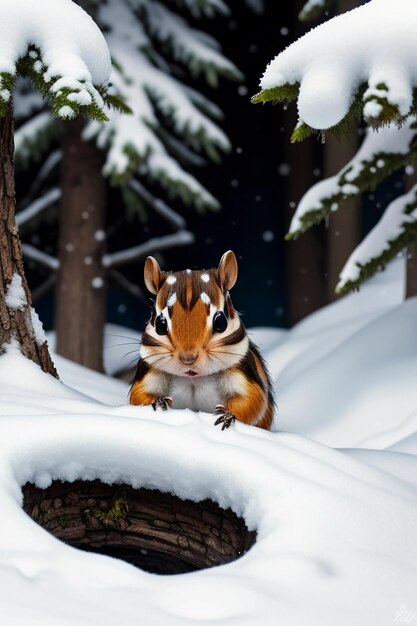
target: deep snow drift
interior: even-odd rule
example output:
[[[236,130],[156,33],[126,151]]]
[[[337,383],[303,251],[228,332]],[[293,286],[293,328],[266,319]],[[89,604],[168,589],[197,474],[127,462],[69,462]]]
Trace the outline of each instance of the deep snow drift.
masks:
[[[107,406],[47,376],[12,348],[0,358],[0,603],[4,623],[15,625],[103,626],[149,624],[164,626],[204,623],[224,625],[284,624],[288,626],[389,626],[400,615],[416,612],[417,564],[417,456],[396,451],[354,449],[338,451],[303,436],[315,436],[346,448],[372,436],[373,448],[389,446],[398,441],[415,454],[417,423],[405,417],[417,408],[415,392],[415,340],[408,325],[416,306],[413,301],[401,306],[400,262],[361,291],[314,315],[289,333],[254,331],[255,337],[263,346],[276,382],[280,411],[275,427],[290,431],[270,433],[238,423],[224,433],[213,426],[213,416],[185,411],[154,412],[149,407]],[[80,552],[59,542],[29,519],[22,510],[20,486],[30,479],[42,487],[57,479],[85,478],[156,488],[198,501],[208,497],[244,516],[250,528],[258,528],[258,542],[243,558],[227,565],[190,574],[166,577],[148,574],[115,559]],[[127,385],[73,365],[57,358],[63,380],[88,392],[112,404],[125,404]]]

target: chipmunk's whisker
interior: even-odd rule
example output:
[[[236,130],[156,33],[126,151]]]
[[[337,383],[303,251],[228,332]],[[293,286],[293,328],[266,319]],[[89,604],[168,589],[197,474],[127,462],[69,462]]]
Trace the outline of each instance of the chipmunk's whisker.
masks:
[[[139,355],[139,353],[138,349],[137,349],[130,351],[123,356],[123,360],[124,359],[131,354],[136,353]]]
[[[133,342],[139,343],[140,340],[139,339],[135,339],[134,337],[122,335],[109,333],[104,333],[104,336],[107,337],[115,337],[128,339],[132,341]]]
[[[107,350],[111,348],[123,346],[135,345],[138,346],[138,343],[136,342],[125,342],[127,343],[114,344],[107,346],[104,347],[104,350]]]

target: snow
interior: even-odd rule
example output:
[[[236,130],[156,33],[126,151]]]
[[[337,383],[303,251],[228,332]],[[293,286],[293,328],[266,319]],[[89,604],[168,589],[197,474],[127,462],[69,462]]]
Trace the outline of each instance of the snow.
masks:
[[[5,301],[8,308],[12,310],[21,310],[27,305],[27,301],[25,292],[23,288],[22,279],[18,273],[14,273],[11,281],[7,288],[5,296]]]
[[[302,227],[302,221],[310,212],[324,209],[324,202],[328,201],[342,193],[347,197],[359,194],[359,188],[352,183],[362,176],[365,171],[371,167],[374,162],[379,169],[384,166],[383,156],[408,156],[416,135],[416,129],[411,127],[417,122],[413,115],[403,127],[399,129],[396,124],[391,124],[377,131],[372,129],[367,130],[364,140],[356,154],[338,174],[321,181],[312,186],[304,195],[298,205],[290,226],[290,233],[297,233]],[[338,208],[340,204],[336,203],[334,209]]]
[[[368,83],[369,88],[363,97],[366,102],[365,115],[368,121],[379,116],[380,110],[376,98],[382,97],[397,108],[402,117],[410,113],[413,101],[413,87],[417,87],[417,70],[413,60],[417,53],[414,25],[417,18],[417,7],[414,0],[372,0],[351,11],[335,17],[313,29],[278,55],[270,62],[261,80],[262,90],[289,84],[300,83],[298,106],[300,119],[314,129],[325,129],[335,126],[346,116],[352,103],[353,95],[362,83]]]
[[[81,98],[90,94],[100,107],[103,100],[93,85],[103,85],[108,81],[111,70],[111,64],[109,52],[103,36],[91,18],[78,6],[70,0],[37,0],[35,4],[30,0],[13,0],[13,2],[2,2],[0,10],[0,73],[15,74],[16,61],[27,54],[29,46],[34,46],[40,51],[41,59],[35,60],[37,53],[31,49],[35,71],[42,72],[44,81],[50,84],[50,93],[55,93],[64,87],[75,88]],[[61,117],[69,117],[66,110]]]
[[[388,251],[390,247],[390,243],[396,240],[405,232],[405,228],[415,223],[417,219],[417,207],[410,212],[406,212],[409,206],[416,206],[417,186],[414,186],[408,193],[396,199],[388,205],[381,219],[365,238],[357,247],[351,255],[345,265],[340,275],[340,279],[337,288],[341,288],[350,281],[355,281],[359,278],[361,271],[361,267],[378,258],[384,251]]]
[[[3,619],[14,626],[58,624],[64,626],[135,626],[140,623],[164,626],[203,623],[215,626],[237,625],[244,626],[287,624],[293,626],[385,626],[409,618],[416,612],[417,552],[417,413],[415,324],[417,300],[402,301],[404,285],[404,260],[398,260],[356,294],[349,295],[306,319],[292,330],[251,329],[251,338],[261,345],[275,383],[278,403],[277,432],[267,432],[238,422],[224,433],[213,426],[213,415],[183,411],[154,412],[150,407],[126,406],[128,385],[55,357],[63,383],[43,373],[12,346],[0,358],[0,491],[0,601]],[[74,480],[79,478],[155,488],[197,501],[208,497],[242,515],[250,529],[257,529],[257,542],[245,556],[230,564],[189,574],[163,577],[146,573],[118,560],[82,552],[63,544],[32,522],[22,510],[20,486],[30,480],[42,487],[57,479]],[[138,341],[132,330],[115,328],[110,333]]]
[[[38,315],[35,310],[31,307],[31,318],[34,337],[37,343],[41,345],[46,341],[46,337],[41,320],[40,320]]]

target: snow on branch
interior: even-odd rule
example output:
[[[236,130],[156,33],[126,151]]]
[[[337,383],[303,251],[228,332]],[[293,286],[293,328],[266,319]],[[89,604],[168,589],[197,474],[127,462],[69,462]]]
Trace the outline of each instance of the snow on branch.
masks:
[[[39,250],[33,246],[29,244],[22,244],[23,255],[25,260],[30,260],[37,264],[55,272],[59,269],[59,261],[58,259]]]
[[[54,187],[44,194],[45,195],[35,200],[26,208],[18,213],[17,212],[16,219],[17,225],[20,226],[24,225],[32,219],[37,216],[47,208],[57,202],[61,197],[61,191],[58,187]]]
[[[396,199],[388,205],[383,216],[377,224],[351,255],[341,273],[339,282],[336,289],[337,293],[345,293],[358,288],[363,281],[382,269],[400,253],[406,247],[417,239],[417,184],[406,194]]]
[[[218,203],[193,176],[186,173],[177,161],[179,141],[184,145],[183,154],[194,162],[204,160],[197,153],[204,153],[217,162],[221,151],[230,151],[230,143],[224,133],[210,118],[220,119],[221,111],[205,97],[182,83],[180,78],[174,77],[171,63],[176,62],[168,53],[163,70],[154,63],[154,46],[158,50],[159,43],[155,42],[147,18],[140,22],[138,14],[145,16],[166,8],[147,0],[133,3],[139,12],[132,11],[132,2],[110,0],[106,4],[100,5],[99,20],[106,29],[106,38],[112,53],[114,65],[111,81],[132,111],[132,116],[123,116],[112,110],[107,111],[110,120],[106,125],[91,121],[82,134],[86,140],[95,140],[99,148],[108,151],[103,173],[111,178],[113,184],[125,186],[140,169],[140,174],[158,180],[168,189],[171,197],[180,197],[183,201],[194,205],[198,208],[218,208]],[[186,23],[176,22],[178,28],[173,35],[179,45],[186,37],[179,28],[180,23],[188,33]],[[201,48],[213,49],[213,45],[199,35],[199,44]]]
[[[176,230],[183,230],[186,226],[186,222],[184,218],[168,206],[163,200],[156,198],[136,179],[132,179],[129,184],[130,188],[138,194],[147,204]]]
[[[373,189],[392,172],[404,166],[417,156],[417,125],[416,120],[413,116],[403,128],[399,129],[393,124],[376,131],[369,129],[359,150],[349,163],[336,175],[320,182],[311,187],[301,199],[291,223],[287,239],[295,238],[314,224],[326,218],[350,197],[359,195],[361,192]]]
[[[144,243],[122,251],[110,254],[103,255],[103,266],[106,268],[113,268],[118,267],[132,263],[156,251],[168,249],[179,246],[188,245],[194,242],[195,238],[191,232],[183,230],[173,234],[151,239]]]
[[[347,126],[352,117],[363,115],[368,125],[376,128],[392,122],[401,125],[415,111],[414,94],[417,87],[417,74],[414,60],[417,55],[417,39],[415,35],[415,25],[417,21],[417,5],[415,0],[372,0],[366,4],[328,21],[313,29],[274,58],[269,64],[261,80],[262,91],[252,98],[253,102],[297,100],[301,124],[294,134],[292,139],[299,140],[308,135],[307,129],[327,129],[335,127],[340,130]]]
[[[243,76],[236,66],[219,52],[217,41],[208,35],[189,26],[183,18],[156,0],[145,4],[145,13],[149,30],[154,38],[171,49],[174,59],[183,63],[189,68],[191,74],[195,79],[204,72],[207,83],[216,87],[218,83],[218,76],[222,75],[235,80],[242,80]]]
[[[111,70],[110,54],[103,36],[91,18],[77,5],[70,0],[7,0],[0,3],[0,116],[4,115],[9,109],[14,85],[17,75],[28,76],[46,98],[51,102],[53,114],[63,119],[73,118],[81,113],[96,119],[105,120],[103,96],[105,95]]]

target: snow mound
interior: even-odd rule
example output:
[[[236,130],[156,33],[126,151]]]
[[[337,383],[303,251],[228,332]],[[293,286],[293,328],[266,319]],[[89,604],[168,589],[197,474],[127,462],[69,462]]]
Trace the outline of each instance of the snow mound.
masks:
[[[275,382],[278,405],[277,429],[300,433],[330,446],[345,447],[358,446],[384,448],[394,445],[415,431],[409,417],[417,411],[417,389],[415,383],[417,372],[415,322],[417,311],[417,300],[413,299],[403,302],[404,284],[404,259],[398,259],[364,286],[359,293],[354,293],[317,312],[289,331],[284,341],[277,348],[265,353]]]
[[[88,398],[48,376],[12,348],[0,358],[0,502],[0,601],[5,622],[15,625],[55,624],[85,626],[94,624],[134,626],[140,623],[170,626],[203,620],[208,624],[253,624],[334,625],[366,624],[372,626],[392,623],[400,607],[415,602],[417,547],[417,487],[392,460],[394,452],[373,452],[371,461],[331,449],[294,434],[270,433],[238,423],[224,433],[213,426],[213,416],[185,411],[154,413],[150,407],[109,407]],[[186,575],[163,577],[148,574],[118,560],[82,552],[63,544],[34,523],[21,509],[22,497],[20,487],[29,480],[44,488],[53,480],[93,479],[158,489],[197,501],[210,498],[244,517],[249,528],[258,530],[258,542],[242,559],[223,566]],[[406,456],[409,472],[417,472],[417,457]]]

